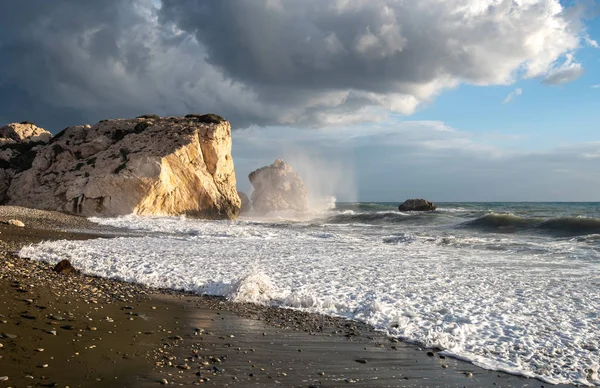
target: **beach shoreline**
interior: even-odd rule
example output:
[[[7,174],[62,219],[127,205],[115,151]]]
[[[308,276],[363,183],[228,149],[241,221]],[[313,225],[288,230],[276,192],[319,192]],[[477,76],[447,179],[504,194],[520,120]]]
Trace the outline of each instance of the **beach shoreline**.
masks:
[[[540,387],[549,385],[541,381],[482,369],[468,363],[440,356],[437,352],[394,340],[364,324],[295,310],[229,302],[222,297],[206,297],[176,291],[151,289],[140,285],[79,274],[60,274],[53,272],[51,264],[19,258],[15,254],[22,246],[47,240],[66,239],[70,240],[117,236],[126,231],[98,226],[81,217],[21,208],[5,207],[0,211],[0,221],[17,218],[25,223],[25,228],[0,224],[0,316],[0,377],[7,376],[4,386],[122,386],[126,387],[168,385],[335,387],[349,384],[365,387],[478,387],[487,386],[510,387]]]

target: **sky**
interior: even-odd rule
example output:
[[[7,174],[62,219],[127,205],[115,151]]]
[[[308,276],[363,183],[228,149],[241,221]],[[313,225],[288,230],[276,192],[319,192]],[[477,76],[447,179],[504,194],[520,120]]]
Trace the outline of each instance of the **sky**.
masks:
[[[77,0],[7,0],[0,2],[0,124],[29,120],[55,133],[68,126],[144,114],[175,115],[213,112],[228,118],[233,128],[233,154],[239,190],[251,192],[247,174],[282,157],[300,173],[312,192],[346,201],[400,201],[415,196],[437,201],[600,201],[600,5],[598,1],[520,0],[301,0],[104,0],[82,2]]]

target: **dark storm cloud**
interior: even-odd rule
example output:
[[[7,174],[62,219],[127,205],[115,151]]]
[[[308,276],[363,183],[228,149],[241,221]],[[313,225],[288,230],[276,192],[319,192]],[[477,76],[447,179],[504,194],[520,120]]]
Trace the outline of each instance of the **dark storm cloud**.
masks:
[[[572,56],[562,67],[556,64],[567,54],[571,55],[586,38],[576,12],[565,13],[557,0],[522,1],[495,0],[485,3],[478,0],[439,1],[355,0],[218,0],[164,0],[159,8],[153,0],[113,0],[91,1],[61,0],[7,0],[0,3],[0,118],[1,122],[31,120],[56,131],[64,126],[107,118],[153,113],[164,115],[211,111],[225,115],[236,127],[276,124],[308,126],[356,123],[383,118],[388,111],[410,114],[423,102],[430,100],[444,89],[464,82],[482,85],[511,83],[520,77],[545,77],[547,83],[567,82],[582,74]]]

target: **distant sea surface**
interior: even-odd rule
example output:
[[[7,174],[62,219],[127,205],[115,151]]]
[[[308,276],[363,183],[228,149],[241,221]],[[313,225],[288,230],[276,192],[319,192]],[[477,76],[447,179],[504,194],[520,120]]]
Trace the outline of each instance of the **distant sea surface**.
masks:
[[[155,286],[226,296],[233,300],[266,304],[355,319],[370,324],[392,336],[424,346],[441,348],[448,355],[469,361],[481,367],[537,378],[550,383],[574,383],[600,387],[598,372],[600,357],[600,203],[441,203],[436,211],[423,213],[399,212],[396,203],[337,203],[334,208],[305,214],[273,214],[266,217],[242,217],[237,221],[205,221],[174,217],[147,217],[93,218],[93,222],[136,230],[142,237],[73,241],[48,242],[22,249],[21,256],[53,262],[66,258],[87,273]]]

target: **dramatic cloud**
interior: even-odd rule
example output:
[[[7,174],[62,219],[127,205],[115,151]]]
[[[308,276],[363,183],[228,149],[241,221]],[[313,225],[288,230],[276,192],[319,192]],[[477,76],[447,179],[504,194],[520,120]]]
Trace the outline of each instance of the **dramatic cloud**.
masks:
[[[310,182],[320,182],[315,187],[322,188],[323,181],[332,183],[323,194],[336,196],[339,200],[398,201],[412,197],[423,197],[436,201],[595,201],[600,190],[600,142],[586,142],[541,150],[515,150],[523,143],[521,138],[499,134],[476,134],[458,130],[436,121],[410,121],[393,124],[374,124],[367,129],[350,127],[334,131],[288,130],[253,128],[235,132],[233,153],[239,189],[248,192],[252,191],[246,174],[257,168],[270,163],[277,158],[285,158]]]
[[[0,122],[31,120],[53,129],[80,122],[147,113],[176,114],[213,111],[224,115],[240,128],[251,124],[317,126],[383,120],[390,111],[408,115],[443,91],[463,83],[479,85],[508,85],[520,78],[542,77],[549,85],[577,79],[583,70],[571,55],[583,44],[593,45],[581,22],[581,13],[562,8],[558,0],[451,0],[402,1],[398,0],[225,0],[214,1],[184,0],[77,1],[73,0],[7,0],[0,3]]]
[[[518,88],[516,89],[507,95],[507,96],[503,101],[503,102],[501,103],[506,104],[510,102],[515,98],[521,95],[522,93],[522,89],[520,88]]]

